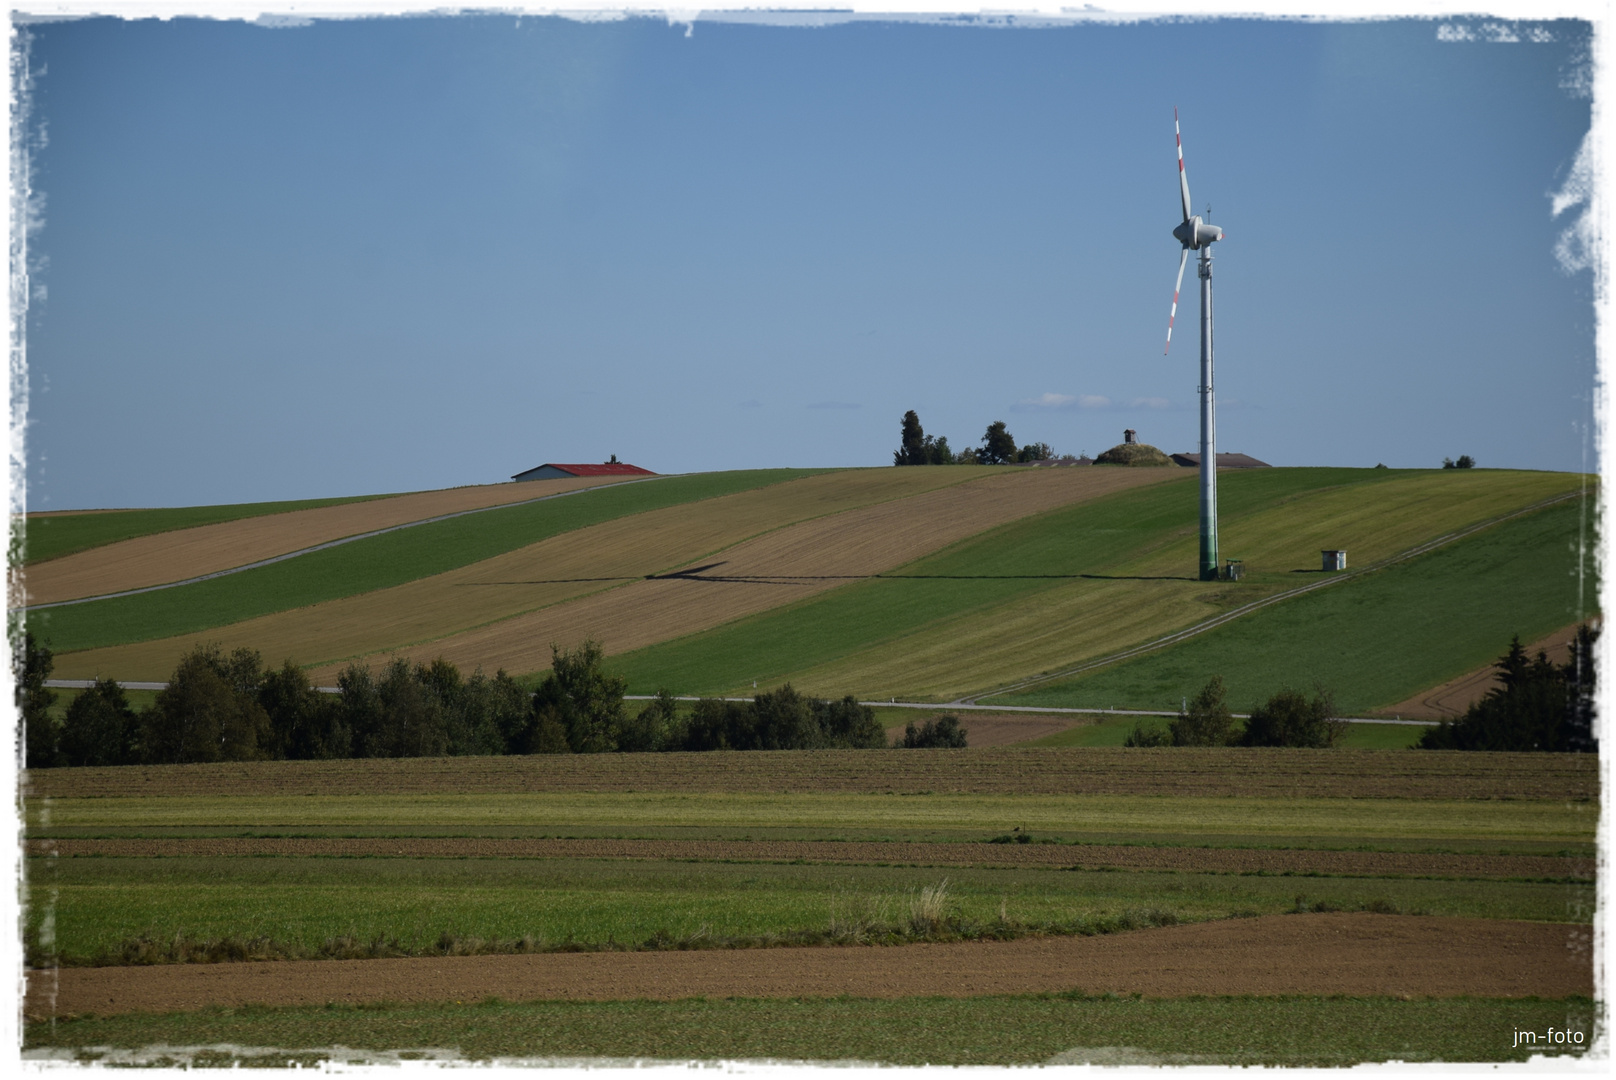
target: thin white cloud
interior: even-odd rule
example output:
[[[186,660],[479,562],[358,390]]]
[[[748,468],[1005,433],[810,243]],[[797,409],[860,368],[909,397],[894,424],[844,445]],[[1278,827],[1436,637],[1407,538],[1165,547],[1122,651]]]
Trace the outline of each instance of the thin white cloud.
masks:
[[[1130,407],[1134,408],[1157,409],[1166,409],[1171,407],[1171,403],[1168,399],[1157,397],[1141,397],[1130,400]]]
[[[1035,411],[1062,411],[1076,409],[1106,409],[1112,406],[1111,399],[1101,395],[1075,395],[1046,392],[1037,397],[1024,399],[1011,406],[1012,411],[1022,412]]]

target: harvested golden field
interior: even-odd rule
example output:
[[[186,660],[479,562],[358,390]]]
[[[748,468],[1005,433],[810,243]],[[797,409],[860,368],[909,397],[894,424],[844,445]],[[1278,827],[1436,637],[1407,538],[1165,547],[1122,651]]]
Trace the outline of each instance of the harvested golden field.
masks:
[[[1424,719],[1455,719],[1498,684],[1496,667],[1491,663],[1378,711],[1384,715]],[[1551,662],[1563,665],[1569,658],[1569,645],[1576,635],[1580,624],[1572,624],[1526,646],[1526,653],[1533,658],[1541,651],[1547,654]]]
[[[1418,800],[1596,800],[1599,792],[1596,755],[1427,751],[1244,749],[1001,748],[997,749],[665,753],[274,762],[33,770],[24,774],[23,792],[29,800],[175,797],[404,796],[611,792],[725,793],[946,793],[1298,798],[1388,798]]]
[[[895,638],[878,649],[858,652],[792,675],[792,684],[807,693],[834,694],[849,688],[881,688],[901,700],[944,701],[1111,654],[1205,620],[1223,611],[1214,601],[1223,588],[1218,582],[1111,580],[1084,579],[1067,582],[984,609],[929,624],[908,635]]]
[[[706,997],[892,997],[1083,992],[1175,997],[1205,994],[1560,997],[1593,993],[1592,960],[1586,929],[1520,921],[1335,913],[1236,919],[1091,937],[1062,937],[873,948],[865,947],[590,953],[71,968],[29,972],[24,1012],[29,1020],[74,1015],[268,1005],[504,999],[614,1000]]]
[[[398,837],[264,837],[37,839],[26,842],[28,856],[181,858],[186,857],[339,857],[604,859],[861,864],[950,867],[996,867],[1328,875],[1363,877],[1593,879],[1594,859],[1560,856],[1130,845],[889,842],[643,840],[402,836]]]
[[[630,480],[636,477],[590,477],[469,486],[248,518],[139,537],[91,549],[26,568],[27,604],[49,603],[147,587],[226,570],[342,538],[460,511],[493,507]]]
[[[442,656],[467,669],[534,671],[548,667],[550,642],[571,644],[593,635],[615,653],[708,627],[885,570],[1007,521],[1171,477],[1170,470],[1083,470],[871,469],[828,474],[625,518],[557,536],[506,555],[397,587],[180,637],[58,656],[57,668],[64,678],[115,672],[122,678],[162,678],[182,652],[209,640],[255,648],[273,660],[288,656],[312,668],[316,682],[331,684],[343,663],[389,651],[425,662]],[[694,565],[708,567],[703,573],[647,580]]]

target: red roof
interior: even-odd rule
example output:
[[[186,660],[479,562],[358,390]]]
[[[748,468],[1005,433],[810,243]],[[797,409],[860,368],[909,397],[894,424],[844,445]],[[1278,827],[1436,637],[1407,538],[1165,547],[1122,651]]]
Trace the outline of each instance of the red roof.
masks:
[[[579,476],[632,475],[656,475],[651,471],[626,463],[580,464],[545,463],[547,466]]]

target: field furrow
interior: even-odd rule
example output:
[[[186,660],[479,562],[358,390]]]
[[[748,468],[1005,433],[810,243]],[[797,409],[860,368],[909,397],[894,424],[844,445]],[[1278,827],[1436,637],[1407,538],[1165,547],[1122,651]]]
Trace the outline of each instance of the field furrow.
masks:
[[[1117,992],[1169,997],[1202,994],[1305,994],[1562,996],[1592,993],[1592,967],[1586,932],[1576,928],[1515,921],[1320,913],[1239,919],[1095,937],[1026,938],[1018,941],[915,945],[902,948],[828,948],[518,955],[139,967],[70,968],[30,973],[24,1010],[27,1018],[269,1004],[478,1000],[493,994],[507,1000],[610,1000],[706,997],[969,996],[1000,993]]]

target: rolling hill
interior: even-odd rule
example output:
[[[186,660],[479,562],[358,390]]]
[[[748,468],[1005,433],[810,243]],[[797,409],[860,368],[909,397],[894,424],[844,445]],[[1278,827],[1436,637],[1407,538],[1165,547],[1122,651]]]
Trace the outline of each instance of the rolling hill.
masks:
[[[393,654],[531,676],[548,667],[549,647],[596,637],[636,692],[727,693],[790,682],[811,693],[941,701],[1005,692],[1003,703],[1166,708],[1217,670],[1238,696],[1324,681],[1353,710],[1382,707],[1486,662],[1515,631],[1530,639],[1578,618],[1575,544],[1586,528],[1580,475],[1493,470],[1269,469],[1225,473],[1220,482],[1222,549],[1246,564],[1242,582],[1195,581],[1196,492],[1192,470],[1095,467],[1060,469],[997,467],[766,471],[706,474],[585,490],[535,503],[539,482],[459,497],[487,509],[368,537],[200,583],[29,613],[30,626],[56,649],[58,676],[161,680],[182,653],[204,641],[259,649],[272,664],[291,657],[328,685],[347,662],[377,664]],[[346,506],[296,509],[115,540],[28,568],[31,575],[69,564],[109,592],[150,578],[165,549],[200,566],[323,544],[362,508],[398,521],[402,497]],[[1347,548],[1353,569],[1317,588],[1128,661],[1065,673],[1324,579],[1318,549]],[[242,530],[249,521],[275,523],[245,544]]]

